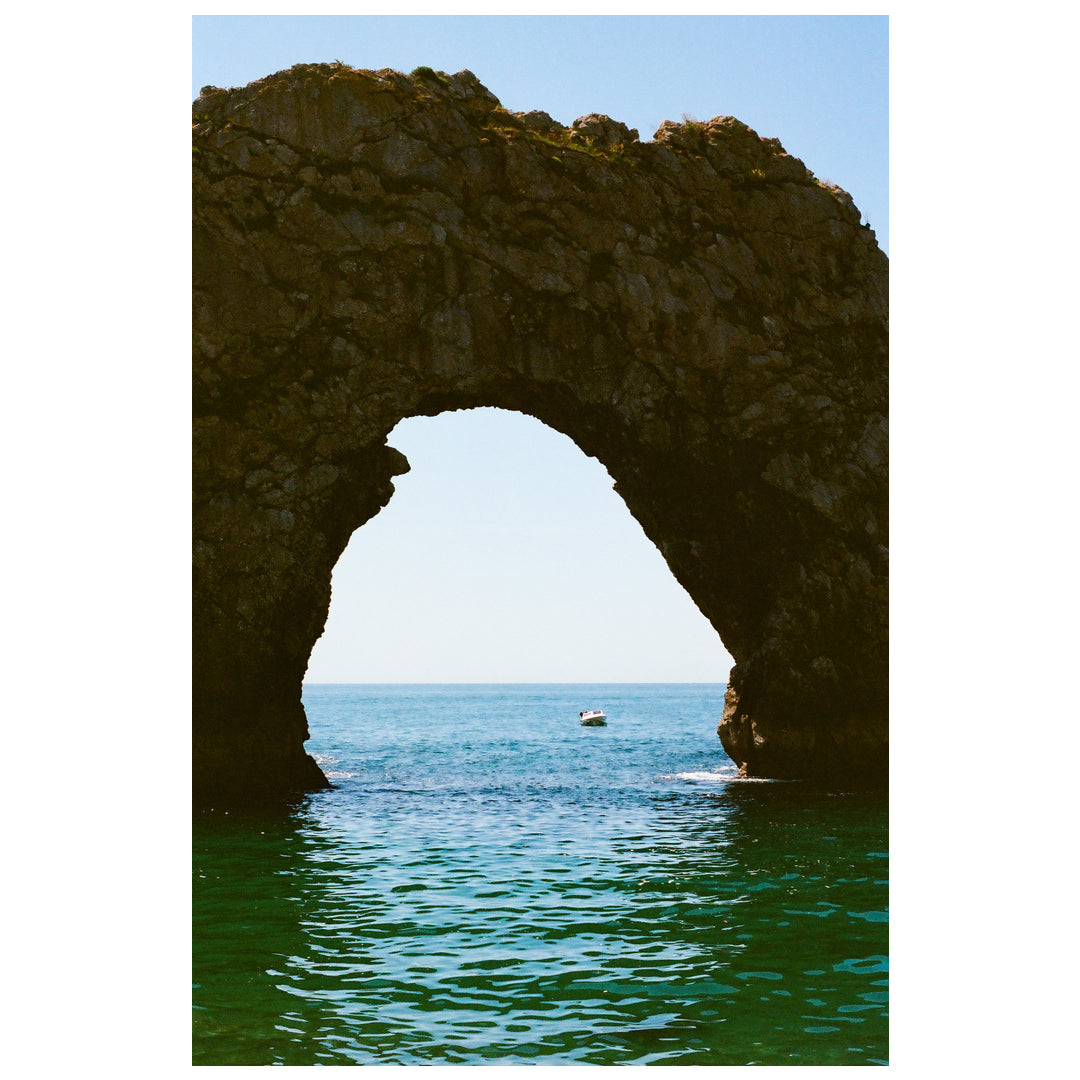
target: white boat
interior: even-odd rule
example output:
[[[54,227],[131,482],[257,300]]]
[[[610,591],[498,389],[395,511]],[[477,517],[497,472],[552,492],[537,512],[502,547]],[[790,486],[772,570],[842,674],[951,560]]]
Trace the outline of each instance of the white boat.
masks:
[[[585,726],[602,726],[606,725],[606,716],[602,710],[590,710],[579,713],[581,724]]]

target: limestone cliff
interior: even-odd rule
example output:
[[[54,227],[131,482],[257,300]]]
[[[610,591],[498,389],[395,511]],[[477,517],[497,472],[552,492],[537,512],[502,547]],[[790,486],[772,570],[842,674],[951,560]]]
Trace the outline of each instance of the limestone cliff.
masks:
[[[528,413],[564,433],[607,467],[622,498],[735,658],[719,735],[749,776],[882,778],[887,758],[887,261],[846,192],[817,181],[801,162],[731,117],[661,126],[650,143],[609,117],[586,116],[567,130],[542,112],[510,113],[470,74],[368,72],[335,65],[297,66],[238,90],[205,89],[194,105],[194,781],[198,800],[232,800],[325,784],[302,744],[308,734],[299,692],[308,657],[327,617],[332,569],[353,531],[385,505],[406,462],[385,440],[402,417],[492,405]]]

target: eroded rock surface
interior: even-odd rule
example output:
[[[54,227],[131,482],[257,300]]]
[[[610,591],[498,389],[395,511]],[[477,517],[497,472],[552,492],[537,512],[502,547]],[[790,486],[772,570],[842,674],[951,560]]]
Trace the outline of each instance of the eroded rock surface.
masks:
[[[367,72],[336,65],[298,66],[238,90],[205,89],[194,105],[194,782],[198,801],[229,801],[321,786],[326,780],[302,747],[308,731],[299,693],[307,659],[329,612],[331,570],[353,531],[385,505],[407,463],[385,440],[401,418],[466,407],[497,406],[537,416],[604,463],[627,505],[735,658],[719,737],[749,776],[881,779],[887,758],[887,261],[846,192],[818,182],[800,161],[732,117],[662,126],[651,143],[611,118],[588,115],[566,129],[541,112],[508,113],[472,74]]]

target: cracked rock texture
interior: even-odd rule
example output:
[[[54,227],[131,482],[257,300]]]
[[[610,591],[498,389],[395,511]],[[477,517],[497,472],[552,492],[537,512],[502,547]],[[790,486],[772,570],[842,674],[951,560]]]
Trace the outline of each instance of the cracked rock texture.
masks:
[[[879,782],[887,763],[887,261],[846,192],[818,182],[799,160],[732,117],[660,126],[652,143],[608,116],[587,115],[566,129],[542,112],[510,113],[470,74],[371,72],[335,65],[297,66],[240,89],[205,88],[194,106],[194,780],[196,801],[222,803],[321,787],[327,781],[303,748],[302,674],[329,610],[331,571],[353,531],[384,507],[406,462],[385,440],[401,418],[484,405],[522,411],[564,433],[608,468],[620,495],[735,658],[719,738],[747,775]]]

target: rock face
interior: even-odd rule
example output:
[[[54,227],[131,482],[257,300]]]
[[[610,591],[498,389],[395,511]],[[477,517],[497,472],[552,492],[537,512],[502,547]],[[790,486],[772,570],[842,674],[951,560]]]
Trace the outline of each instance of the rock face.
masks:
[[[510,113],[469,73],[358,71],[338,64],[295,67],[238,90],[205,89],[194,105],[194,782],[197,802],[225,802],[323,786],[327,781],[302,747],[308,733],[300,693],[306,662],[328,614],[332,569],[353,531],[384,507],[407,463],[385,438],[402,417],[493,405],[530,414],[567,435],[607,467],[622,498],[736,660],[719,729],[722,744],[747,775],[880,781],[887,762],[887,261],[846,192],[818,182],[800,161],[732,117],[662,126],[649,144],[619,122],[593,114],[564,129],[543,112]]]

